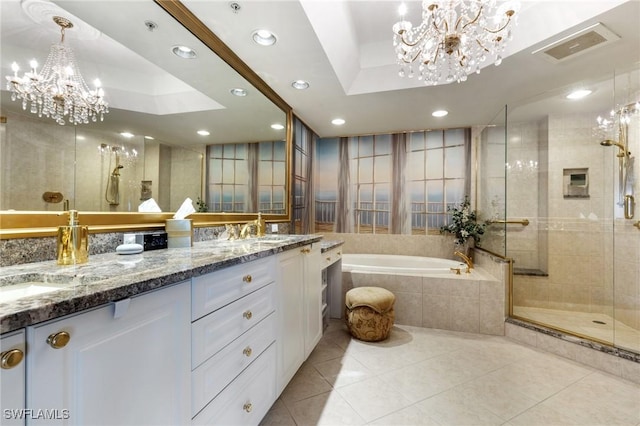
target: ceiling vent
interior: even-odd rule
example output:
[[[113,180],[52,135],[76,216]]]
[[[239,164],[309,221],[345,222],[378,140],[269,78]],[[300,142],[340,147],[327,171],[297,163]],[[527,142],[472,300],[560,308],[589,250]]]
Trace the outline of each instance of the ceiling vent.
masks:
[[[534,51],[532,54],[541,56],[550,61],[555,63],[564,61],[575,57],[620,39],[620,37],[607,28],[601,23],[597,23]]]

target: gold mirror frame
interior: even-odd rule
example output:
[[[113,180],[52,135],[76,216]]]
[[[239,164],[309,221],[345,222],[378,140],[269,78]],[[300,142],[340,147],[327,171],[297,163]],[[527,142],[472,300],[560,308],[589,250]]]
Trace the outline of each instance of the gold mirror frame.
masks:
[[[267,214],[262,216],[267,222],[289,222],[291,217],[291,199],[290,195],[291,181],[292,142],[293,135],[292,122],[293,117],[292,108],[274,91],[201,21],[178,0],[153,0],[161,7],[237,72],[262,93],[286,114],[286,153],[287,157],[286,204],[286,211],[285,215]],[[56,235],[57,227],[66,224],[68,220],[61,212],[5,211],[0,213],[0,239],[39,237],[52,236]],[[155,229],[164,227],[165,221],[173,217],[173,213],[126,213],[80,212],[80,223],[89,227],[91,233],[118,232],[133,230]],[[195,213],[189,216],[193,221],[195,227],[213,226],[228,223],[239,223],[254,219],[256,215],[252,213]]]

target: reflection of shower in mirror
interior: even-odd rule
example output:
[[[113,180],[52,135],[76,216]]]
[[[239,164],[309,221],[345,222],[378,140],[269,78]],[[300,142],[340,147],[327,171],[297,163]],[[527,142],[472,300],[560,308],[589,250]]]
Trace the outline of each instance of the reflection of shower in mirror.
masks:
[[[120,204],[120,170],[125,167],[121,163],[121,157],[133,161],[137,156],[137,152],[134,148],[130,151],[122,146],[110,146],[106,144],[101,144],[98,149],[103,155],[106,154],[109,156],[109,163],[108,170],[111,170],[107,180],[105,194],[105,199],[109,205],[116,206]],[[112,168],[112,158],[116,162],[112,170]]]

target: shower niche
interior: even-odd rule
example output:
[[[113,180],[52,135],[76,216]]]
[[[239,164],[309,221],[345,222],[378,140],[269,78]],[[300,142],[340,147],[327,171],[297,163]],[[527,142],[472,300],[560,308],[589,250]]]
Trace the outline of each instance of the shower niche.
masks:
[[[563,169],[563,192],[564,198],[589,198],[589,172],[588,168],[570,168],[568,169]]]

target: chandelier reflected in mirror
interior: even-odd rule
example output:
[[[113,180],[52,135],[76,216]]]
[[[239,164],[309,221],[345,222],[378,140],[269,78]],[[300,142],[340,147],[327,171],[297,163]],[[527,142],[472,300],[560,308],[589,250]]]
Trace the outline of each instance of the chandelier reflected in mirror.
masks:
[[[7,76],[7,88],[11,93],[12,101],[22,100],[22,107],[32,113],[51,118],[62,126],[67,122],[76,125],[103,120],[104,114],[108,113],[108,105],[104,98],[104,92],[98,79],[94,80],[94,89],[90,90],[83,78],[76,63],[72,49],[64,45],[65,30],[73,27],[72,22],[62,17],[54,16],[53,20],[61,29],[61,39],[59,43],[52,44],[50,51],[42,70],[38,72],[38,63],[34,60],[30,61],[30,72],[25,72],[23,77],[18,76],[19,67],[17,63],[12,64],[13,76]]]
[[[484,62],[491,58],[496,66],[502,62],[505,46],[512,37],[511,32],[515,19],[518,3],[512,2],[498,4],[497,0],[423,0],[422,5],[422,23],[416,27],[405,19],[406,8],[404,4],[400,7],[401,20],[393,26],[394,46],[400,68],[399,75],[411,78],[415,75],[426,84],[435,85],[466,81],[468,75],[474,72],[479,73]]]

